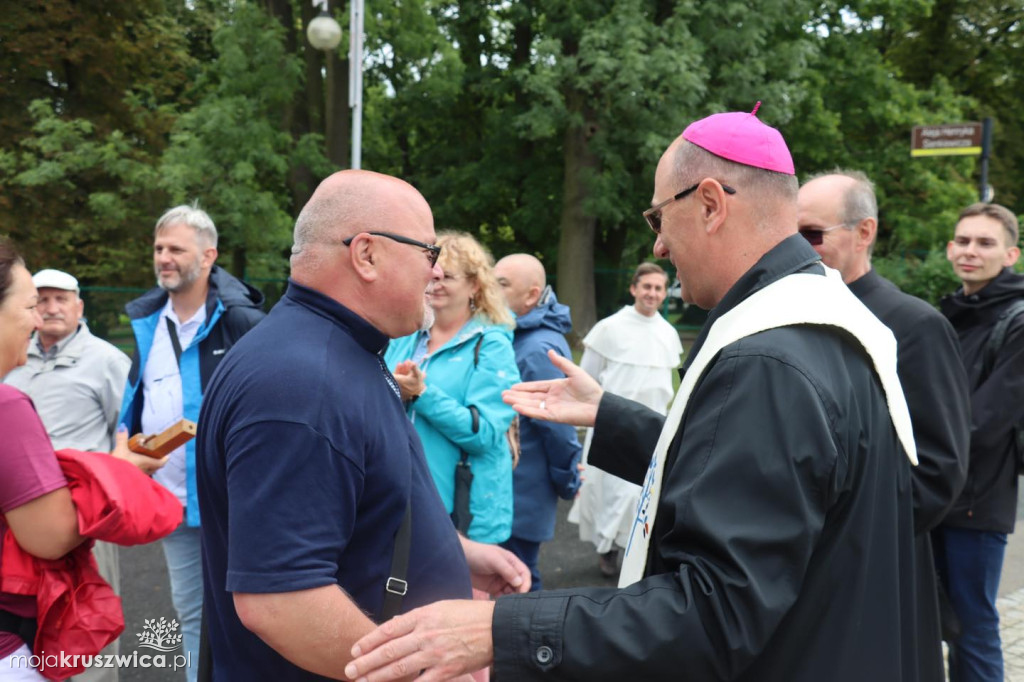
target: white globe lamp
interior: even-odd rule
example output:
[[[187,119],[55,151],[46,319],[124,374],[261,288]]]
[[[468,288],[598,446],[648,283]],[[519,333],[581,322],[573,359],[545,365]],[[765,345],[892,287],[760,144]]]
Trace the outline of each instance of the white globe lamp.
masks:
[[[307,28],[307,37],[310,43],[314,48],[327,51],[335,49],[340,43],[342,35],[341,25],[326,11],[322,11],[319,15],[310,22]]]

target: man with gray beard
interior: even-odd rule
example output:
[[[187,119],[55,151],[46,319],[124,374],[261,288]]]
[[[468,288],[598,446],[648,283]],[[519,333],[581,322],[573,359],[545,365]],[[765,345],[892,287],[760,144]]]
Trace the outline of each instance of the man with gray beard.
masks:
[[[263,318],[263,294],[216,266],[218,233],[211,218],[195,204],[170,208],[155,225],[153,261],[158,286],[126,305],[136,344],[118,420],[132,433],[156,434],[184,418],[197,422],[205,388],[218,364],[233,344]],[[162,541],[170,579],[172,599],[184,637],[185,653],[191,657],[186,679],[195,682],[197,672],[202,604],[202,569],[198,504],[196,496],[195,441],[191,441],[160,460],[139,459],[141,468],[178,497],[186,512],[181,526]]]

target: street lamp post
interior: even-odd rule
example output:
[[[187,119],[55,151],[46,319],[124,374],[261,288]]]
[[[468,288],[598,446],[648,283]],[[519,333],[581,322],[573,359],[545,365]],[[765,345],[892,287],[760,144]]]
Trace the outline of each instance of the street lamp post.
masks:
[[[350,0],[349,95],[349,104],[352,114],[351,169],[361,169],[361,131],[363,78],[362,60],[364,24],[364,0]],[[312,20],[307,28],[307,36],[311,45],[317,49],[328,51],[334,50],[339,45],[341,38],[341,27],[327,10],[327,0],[321,0],[321,11],[319,16]]]
[[[350,0],[350,41],[349,64],[350,71],[349,86],[349,99],[352,112],[352,118],[351,169],[361,169],[362,112],[363,74],[364,0]]]

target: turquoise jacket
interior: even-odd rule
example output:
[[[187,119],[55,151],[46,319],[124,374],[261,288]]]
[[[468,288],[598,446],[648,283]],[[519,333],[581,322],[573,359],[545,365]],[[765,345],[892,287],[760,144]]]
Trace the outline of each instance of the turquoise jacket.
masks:
[[[449,513],[453,510],[455,468],[462,451],[467,452],[473,477],[470,496],[470,509],[473,519],[468,531],[470,539],[486,543],[498,543],[510,538],[513,515],[512,464],[505,433],[516,413],[501,400],[501,392],[520,380],[512,344],[512,330],[473,318],[447,343],[419,364],[426,373],[426,392],[408,406],[408,414],[422,441],[428,464],[436,486]],[[399,362],[412,358],[427,336],[425,331],[391,341],[385,356],[386,363],[392,371]],[[479,429],[473,433],[470,404],[479,411]],[[479,357],[475,362],[475,349],[482,334]]]

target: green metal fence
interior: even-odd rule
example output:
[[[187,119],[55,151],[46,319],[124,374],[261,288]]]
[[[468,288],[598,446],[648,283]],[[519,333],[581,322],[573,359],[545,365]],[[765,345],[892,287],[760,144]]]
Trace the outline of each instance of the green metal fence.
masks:
[[[107,340],[130,355],[134,349],[134,341],[128,318],[124,310],[126,303],[146,292],[146,288],[109,286],[82,286],[81,296],[85,304],[85,315],[94,334]],[[597,319],[601,319],[615,312],[623,306],[632,304],[633,300],[629,293],[629,282],[634,270],[601,268],[595,270],[595,284],[597,303]],[[662,311],[666,318],[684,334],[699,331],[706,318],[706,313],[695,306],[685,306],[678,298],[668,297],[665,302]],[[269,311],[283,295],[287,285],[287,278],[245,278],[247,282],[261,291],[266,297],[265,311]],[[557,287],[553,275],[550,280],[557,293]]]
[[[82,286],[81,297],[85,304],[85,316],[93,334],[105,339],[130,355],[134,349],[134,340],[125,308],[128,302],[144,293],[148,289],[135,287],[101,286]],[[249,278],[248,282],[260,290],[267,298],[264,308],[267,312],[282,296],[287,284],[287,279]]]

